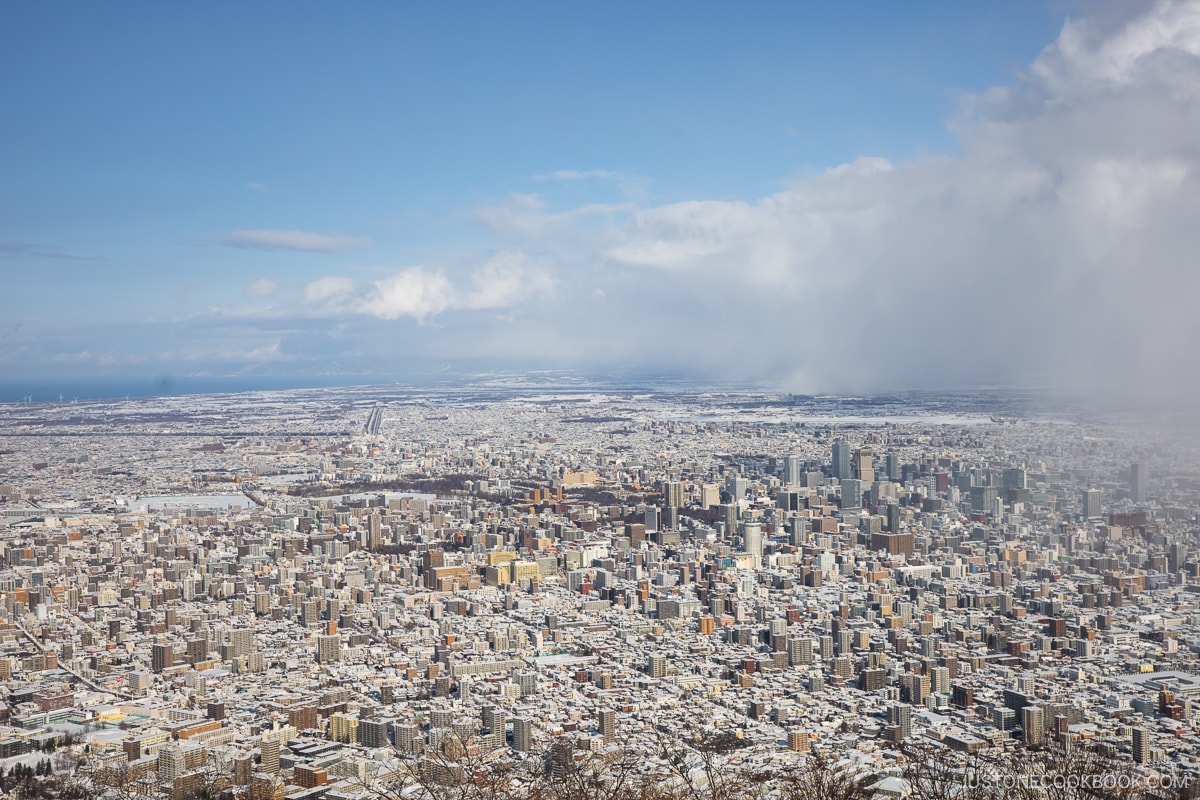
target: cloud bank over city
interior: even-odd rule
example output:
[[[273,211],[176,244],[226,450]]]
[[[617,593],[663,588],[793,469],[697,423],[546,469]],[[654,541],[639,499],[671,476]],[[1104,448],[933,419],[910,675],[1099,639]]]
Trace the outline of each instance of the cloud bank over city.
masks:
[[[1069,21],[1055,42],[1010,85],[965,98],[951,123],[962,152],[894,164],[871,156],[799,179],[778,193],[749,202],[698,200],[635,208],[609,208],[602,224],[583,224],[594,209],[547,210],[536,197],[515,196],[507,203],[477,210],[475,215],[520,244],[502,260],[521,260],[534,251],[547,269],[532,279],[492,263],[469,290],[455,289],[445,274],[405,268],[351,298],[349,287],[333,310],[426,322],[451,309],[516,309],[528,314],[527,324],[509,333],[524,347],[540,340],[551,359],[583,349],[611,363],[664,360],[663,366],[769,379],[799,390],[855,390],[933,384],[1069,381],[1092,387],[1179,381],[1200,333],[1192,307],[1200,289],[1195,262],[1200,214],[1200,9],[1164,3],[1130,19]],[[549,175],[569,180],[603,173],[597,170],[560,170]]]
[[[752,381],[804,392],[889,390],[894,388],[991,384],[1051,384],[1073,391],[1181,393],[1196,386],[1197,365],[1200,220],[1200,4],[1163,2],[1068,19],[1054,41],[1002,85],[957,96],[947,120],[952,149],[889,159],[872,152],[823,169],[780,165],[778,189],[754,198],[696,196],[650,200],[620,163],[549,163],[524,187],[453,213],[470,234],[422,244],[420,259],[396,259],[382,253],[370,219],[311,226],[372,232],[370,236],[318,233],[284,227],[238,227],[220,243],[283,258],[257,274],[245,274],[183,323],[200,330],[243,325],[263,331],[248,352],[270,344],[290,369],[325,363],[383,365],[397,349],[439,359],[496,358],[583,368],[626,368]],[[289,276],[286,258],[322,258]],[[607,196],[566,192],[594,184],[609,187]]]

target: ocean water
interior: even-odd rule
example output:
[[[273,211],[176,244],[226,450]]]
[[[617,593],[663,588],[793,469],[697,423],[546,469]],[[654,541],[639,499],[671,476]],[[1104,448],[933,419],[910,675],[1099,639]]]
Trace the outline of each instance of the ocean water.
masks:
[[[0,380],[0,403],[54,403],[63,402],[170,396],[335,387],[381,382],[379,378],[303,376],[274,377],[252,376],[224,377],[184,377],[158,376],[149,378],[96,379],[97,378],[13,381]]]

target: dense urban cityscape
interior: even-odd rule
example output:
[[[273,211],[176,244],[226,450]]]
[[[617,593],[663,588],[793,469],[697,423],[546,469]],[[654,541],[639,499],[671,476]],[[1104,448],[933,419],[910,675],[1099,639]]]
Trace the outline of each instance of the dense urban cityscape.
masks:
[[[1019,771],[996,775],[1001,763],[1034,765],[1039,753],[1087,753],[1110,786],[1181,798],[1200,781],[1200,472],[1188,439],[1106,417],[1046,412],[987,393],[876,398],[805,397],[747,392],[656,391],[495,382],[441,390],[389,387],[0,405],[0,778],[30,768],[116,796],[356,800],[427,796],[479,785],[485,771],[513,787],[624,768],[630,779],[721,798],[722,775],[757,775],[764,783],[816,763],[867,797],[935,797],[912,766],[932,757],[948,797],[1013,788]],[[1044,783],[1040,797],[1076,796]]]

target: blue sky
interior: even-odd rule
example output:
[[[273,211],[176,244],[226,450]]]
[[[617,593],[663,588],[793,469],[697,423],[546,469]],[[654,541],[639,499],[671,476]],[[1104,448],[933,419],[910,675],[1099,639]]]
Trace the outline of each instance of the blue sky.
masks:
[[[1115,114],[1151,103],[1178,104],[1154,73],[1098,90],[1079,77],[1123,56],[1142,66],[1159,50],[1194,57],[1193,4],[1106,7],[1068,3],[539,3],[418,4],[414,3],[6,4],[0,12],[0,86],[5,110],[0,151],[0,271],[4,276],[0,379],[150,374],[371,374],[388,378],[402,353],[441,360],[692,370],[817,389],[1027,378],[987,345],[982,369],[895,369],[905,354],[842,333],[840,323],[802,308],[824,296],[869,325],[899,310],[888,280],[936,280],[916,265],[992,254],[987,231],[1013,209],[978,209],[980,235],[949,252],[901,240],[915,221],[898,220],[888,231],[850,231],[882,214],[862,197],[907,197],[942,180],[942,202],[982,175],[1068,174],[1074,155],[1043,143],[1072,122],[1063,107]],[[1119,48],[1130,28],[1166,21],[1178,32],[1131,56]],[[1146,151],[1140,130],[1096,144],[1095,165]],[[937,300],[961,305],[1001,267],[988,267],[959,295]],[[920,217],[931,231],[972,229],[970,221]],[[806,332],[780,321],[792,312],[816,322]],[[971,356],[952,347],[939,360],[960,364]],[[1193,117],[1168,121],[1184,141]],[[1004,315],[1000,306],[961,319]],[[1021,155],[1002,168],[997,153]]]

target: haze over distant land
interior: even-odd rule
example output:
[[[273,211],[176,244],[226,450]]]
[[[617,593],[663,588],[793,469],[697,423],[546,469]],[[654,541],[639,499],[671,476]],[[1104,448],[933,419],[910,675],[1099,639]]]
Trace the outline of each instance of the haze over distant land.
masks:
[[[1200,270],[1200,2],[977,6],[957,5],[734,9],[725,5],[475,6],[464,29],[457,11],[374,4],[291,13],[290,6],[74,7],[69,17],[38,4],[9,4],[0,14],[6,145],[0,152],[0,376],[6,381],[205,379],[317,382],[401,376],[412,361],[631,372],[750,382],[796,392],[868,392],[911,387],[1032,384],[1086,396],[1178,405],[1200,388]]]

